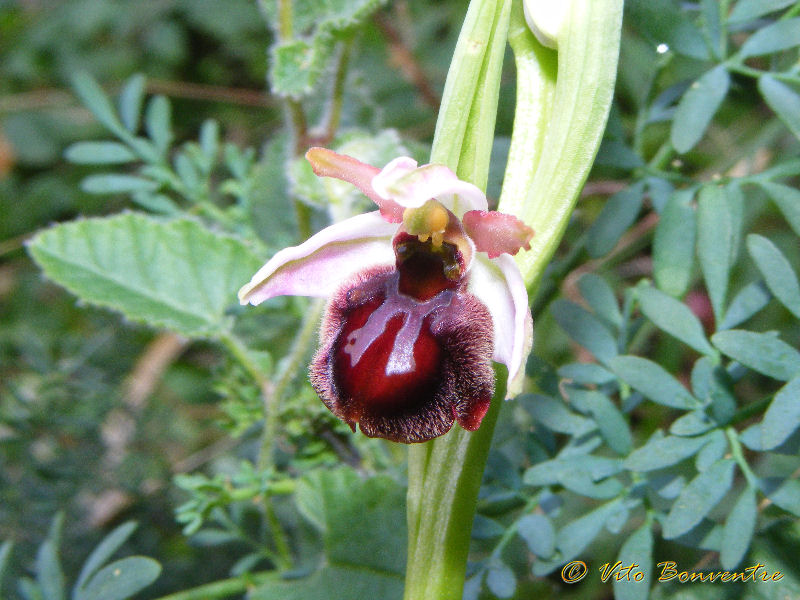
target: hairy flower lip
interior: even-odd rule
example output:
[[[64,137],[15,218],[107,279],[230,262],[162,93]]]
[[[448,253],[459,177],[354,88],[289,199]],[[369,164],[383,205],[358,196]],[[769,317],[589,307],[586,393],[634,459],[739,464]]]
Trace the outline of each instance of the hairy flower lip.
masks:
[[[376,174],[374,167],[325,149],[314,148],[307,153],[315,171],[353,183],[378,204],[381,210],[356,216],[327,227],[298,246],[284,249],[275,254],[238,293],[242,304],[258,304],[277,295],[298,295],[331,297],[343,282],[357,273],[373,267],[394,265],[395,259],[392,243],[401,226],[397,219],[398,208],[414,209],[433,197],[460,220],[469,211],[488,211],[485,195],[475,186],[461,180],[445,165],[418,165],[408,156],[394,159]],[[465,270],[469,272],[467,291],[484,304],[491,314],[494,332],[493,360],[507,365],[509,382],[514,381],[522,371],[524,357],[530,346],[530,315],[524,282],[507,248],[490,260],[486,249],[476,248],[470,237],[463,236],[473,253],[466,261]],[[521,225],[516,223],[511,234],[518,239]],[[314,163],[324,157],[324,169]],[[515,247],[522,247],[526,240],[522,239]],[[509,246],[506,239],[500,247]]]

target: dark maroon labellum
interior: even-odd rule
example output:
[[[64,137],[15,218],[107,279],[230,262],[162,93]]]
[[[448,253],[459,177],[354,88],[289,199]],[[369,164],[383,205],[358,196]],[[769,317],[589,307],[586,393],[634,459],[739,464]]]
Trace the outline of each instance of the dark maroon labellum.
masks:
[[[493,333],[491,317],[485,306],[467,291],[459,254],[452,245],[445,243],[437,247],[407,235],[396,243],[397,268],[386,267],[369,270],[342,287],[329,303],[321,332],[321,345],[311,365],[311,382],[326,406],[355,430],[356,422],[366,435],[407,443],[426,441],[446,433],[455,421],[468,430],[476,430],[488,408],[495,387],[492,367]]]

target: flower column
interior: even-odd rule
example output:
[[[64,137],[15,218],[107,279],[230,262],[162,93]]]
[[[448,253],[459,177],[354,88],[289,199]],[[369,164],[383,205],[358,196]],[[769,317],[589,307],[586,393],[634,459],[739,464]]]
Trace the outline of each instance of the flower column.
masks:
[[[449,72],[432,152],[432,162],[445,163],[463,179],[485,188],[495,121],[502,57],[508,37],[515,54],[518,93],[512,142],[499,210],[518,216],[536,232],[529,252],[521,252],[515,257],[527,284],[533,292],[560,239],[598,148],[612,98],[618,56],[623,0],[570,0],[554,15],[549,8],[550,2],[529,0],[524,11],[520,3],[501,0],[472,0]],[[409,447],[408,535],[409,545],[405,600],[459,600],[462,596],[471,529],[482,475],[499,409],[506,393],[504,368],[498,367],[495,396],[479,430],[472,432],[456,429],[439,439]],[[538,34],[538,41],[526,24],[525,16]]]

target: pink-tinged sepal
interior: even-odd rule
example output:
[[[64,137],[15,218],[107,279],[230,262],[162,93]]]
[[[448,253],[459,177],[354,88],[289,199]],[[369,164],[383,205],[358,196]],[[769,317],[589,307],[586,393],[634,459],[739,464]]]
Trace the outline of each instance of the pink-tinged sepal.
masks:
[[[253,277],[250,282],[241,288],[238,295],[241,303],[256,305],[272,297],[283,295],[294,295],[328,297],[340,287],[342,280],[365,268],[380,265],[393,265],[395,258],[390,240],[397,229],[396,225],[386,222],[376,211],[359,215],[327,227],[298,246],[286,248],[276,253]]]
[[[362,162],[350,156],[337,153],[329,149],[318,147],[312,147],[305,155],[312,167],[313,172],[318,176],[335,178],[352,184],[374,202],[378,206],[381,216],[390,223],[401,223],[403,216],[404,207],[389,198],[383,197],[375,192],[371,184],[374,177],[379,173],[380,169]]]
[[[465,213],[462,220],[465,230],[475,244],[478,251],[485,252],[492,259],[504,254],[515,255],[520,249],[531,250],[530,241],[535,233],[532,229],[515,216],[495,211],[472,210]]]
[[[468,288],[490,311],[494,327],[494,361],[507,365],[509,390],[514,392],[512,383],[518,382],[524,373],[523,363],[530,350],[532,342],[531,318],[526,287],[513,258],[506,253],[491,260],[479,253],[471,269]]]
[[[487,201],[485,195],[473,184],[458,179],[457,175],[446,166],[433,164],[418,167],[415,160],[405,157],[401,157],[392,161],[373,178],[372,186],[376,193],[383,198],[392,200],[406,208],[420,208],[427,200],[435,198],[459,217],[469,210],[487,210]]]

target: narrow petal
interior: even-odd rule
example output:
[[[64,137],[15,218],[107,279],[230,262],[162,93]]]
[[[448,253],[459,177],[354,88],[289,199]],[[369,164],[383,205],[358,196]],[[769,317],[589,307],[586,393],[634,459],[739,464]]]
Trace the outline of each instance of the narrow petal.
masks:
[[[474,185],[461,180],[448,167],[441,165],[425,165],[415,169],[416,162],[408,158],[402,157],[391,162],[378,174],[372,179],[372,186],[377,194],[383,198],[390,199],[407,208],[418,208],[428,200],[434,198],[438,200],[447,208],[460,217],[468,210],[486,210],[488,206],[485,195]]]
[[[341,283],[356,272],[370,266],[393,265],[395,260],[391,239],[397,229],[396,225],[386,222],[377,211],[359,215],[327,227],[300,245],[280,250],[267,262],[239,292],[240,303],[256,305],[270,298],[281,295],[297,295],[326,297],[331,295]]]
[[[468,290],[482,301],[489,310],[492,316],[494,331],[494,360],[508,366],[509,375],[508,379],[511,383],[521,371],[527,352],[530,348],[531,327],[525,327],[530,321],[530,312],[527,292],[518,268],[512,257],[504,254],[492,260],[487,260],[482,254],[477,254],[473,263]]]
[[[378,195],[373,188],[371,184],[372,179],[379,173],[380,169],[362,162],[350,156],[337,153],[331,150],[320,147],[312,147],[305,155],[316,175],[322,177],[332,177],[352,184],[368,197],[376,203],[380,210],[381,216],[388,222],[397,223],[401,222],[404,208],[389,198]]]
[[[472,210],[465,213],[462,221],[467,234],[472,238],[478,251],[486,252],[490,258],[495,258],[504,253],[514,255],[522,248],[530,250],[530,241],[534,233],[532,229],[515,216],[495,211]]]

